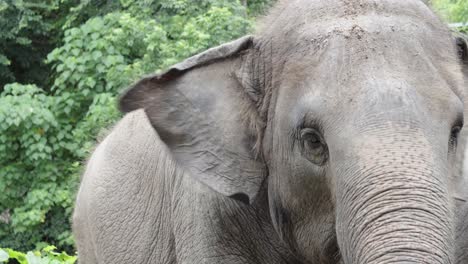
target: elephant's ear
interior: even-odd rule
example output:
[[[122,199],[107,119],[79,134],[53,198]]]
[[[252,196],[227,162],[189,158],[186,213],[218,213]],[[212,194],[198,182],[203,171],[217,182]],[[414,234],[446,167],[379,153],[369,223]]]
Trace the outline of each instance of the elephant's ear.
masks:
[[[172,67],[165,73],[144,78],[131,87],[120,99],[120,107],[123,112],[129,112],[139,108],[144,108],[154,128],[169,148],[179,165],[197,179],[221,194],[240,200],[248,204],[252,202],[259,190],[266,175],[266,168],[263,161],[259,160],[253,150],[259,136],[259,129],[262,125],[250,95],[252,91],[245,87],[235,73],[245,64],[245,60],[253,48],[253,37],[248,36],[232,42],[206,51]]]

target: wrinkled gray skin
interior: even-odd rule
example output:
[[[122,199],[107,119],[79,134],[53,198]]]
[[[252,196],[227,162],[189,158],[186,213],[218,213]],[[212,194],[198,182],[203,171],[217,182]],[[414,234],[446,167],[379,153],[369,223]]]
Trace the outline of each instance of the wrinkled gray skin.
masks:
[[[457,133],[463,122],[463,91],[465,82],[453,39],[448,29],[420,0],[328,0],[297,0],[280,2],[263,22],[256,34],[210,50],[175,66],[164,74],[147,77],[136,84],[121,98],[121,109],[129,113],[97,148],[89,162],[79,191],[73,220],[80,263],[342,263],[350,264],[423,263],[456,263],[464,253],[460,231],[464,224],[457,216],[463,207],[461,177],[452,175],[455,167]]]
[[[468,148],[466,148],[466,143],[468,135],[467,131],[461,134],[460,143],[463,143],[463,153],[464,163],[456,163],[465,165],[461,169],[459,176],[459,178],[455,178],[458,185],[457,189],[458,189],[455,199],[456,204],[455,210],[457,222],[456,225],[456,243],[457,247],[456,252],[456,263],[468,263]],[[464,129],[468,129],[465,125]]]

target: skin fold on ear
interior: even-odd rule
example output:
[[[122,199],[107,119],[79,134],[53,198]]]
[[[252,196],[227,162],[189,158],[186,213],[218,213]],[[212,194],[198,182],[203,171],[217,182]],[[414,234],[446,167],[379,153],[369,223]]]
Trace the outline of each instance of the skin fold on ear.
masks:
[[[120,98],[120,109],[124,112],[129,112],[140,108],[144,108],[154,128],[171,151],[179,166],[183,167],[188,173],[217,192],[249,204],[254,200],[266,175],[266,168],[263,161],[257,160],[253,148],[258,136],[258,116],[253,103],[249,98],[244,88],[235,76],[234,72],[242,62],[242,57],[249,52],[253,45],[253,37],[249,36],[206,51],[172,67],[163,74],[146,77],[135,84]]]

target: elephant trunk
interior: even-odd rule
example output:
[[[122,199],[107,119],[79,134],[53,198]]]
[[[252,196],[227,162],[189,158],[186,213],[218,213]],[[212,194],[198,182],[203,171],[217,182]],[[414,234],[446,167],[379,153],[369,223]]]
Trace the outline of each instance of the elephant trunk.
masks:
[[[343,166],[337,171],[336,194],[336,204],[337,220],[336,224],[338,241],[345,263],[359,264],[414,263],[453,263],[454,248],[452,207],[448,192],[448,180],[445,174],[447,169],[436,163],[431,155],[424,155],[420,147],[417,153],[405,153],[400,156],[396,150],[366,150],[366,155],[357,158],[353,165],[348,167]]]

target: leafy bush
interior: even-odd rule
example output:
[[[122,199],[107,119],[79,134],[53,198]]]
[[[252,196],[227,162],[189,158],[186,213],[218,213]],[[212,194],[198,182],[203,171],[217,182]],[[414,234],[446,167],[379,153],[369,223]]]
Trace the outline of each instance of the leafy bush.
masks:
[[[26,253],[24,253],[10,249],[0,249],[0,263],[5,262],[11,260],[16,260],[20,264],[74,264],[78,258],[75,256],[69,256],[66,252],[59,253],[55,252],[56,248],[55,246],[46,246],[41,250],[33,251],[29,251]]]
[[[73,169],[63,157],[74,150],[70,140],[71,125],[61,125],[56,114],[60,106],[56,98],[45,94],[43,90],[33,85],[8,84],[4,87],[4,91],[0,95],[0,163],[2,167],[0,171],[0,212],[11,208],[12,212],[9,226],[0,225],[0,239],[2,245],[20,247],[25,246],[32,247],[35,242],[46,241],[52,239],[44,232],[47,220],[54,217],[67,219],[70,214],[73,202],[72,198],[75,191],[77,178],[71,177]],[[69,236],[69,225],[54,227],[58,237],[62,237],[60,245],[64,245],[71,242]],[[37,227],[44,225],[42,229]]]

